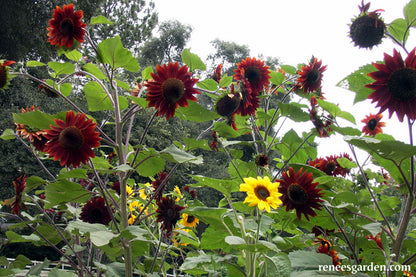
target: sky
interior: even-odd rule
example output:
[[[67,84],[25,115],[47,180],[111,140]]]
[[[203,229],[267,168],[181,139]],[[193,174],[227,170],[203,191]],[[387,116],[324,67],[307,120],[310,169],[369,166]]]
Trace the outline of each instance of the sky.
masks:
[[[261,54],[265,56],[278,57],[282,64],[287,64],[295,66],[300,63],[308,63],[312,55],[322,60],[323,65],[328,65],[323,78],[323,91],[327,100],[339,105],[341,109],[350,112],[355,116],[357,124],[356,128],[362,129],[363,123],[359,122],[370,113],[378,113],[378,108],[368,100],[353,106],[354,93],[335,86],[338,82],[361,66],[373,62],[383,60],[383,52],[392,55],[394,47],[399,50],[389,39],[385,38],[382,44],[370,50],[355,47],[348,36],[350,20],[360,13],[358,7],[362,0],[291,0],[287,1],[273,0],[220,0],[201,1],[189,0],[154,0],[159,17],[160,22],[173,19],[192,26],[193,30],[191,39],[187,46],[194,53],[205,59],[208,54],[214,52],[210,42],[217,38],[221,40],[229,41],[248,46],[251,51],[251,56],[255,57]],[[370,12],[382,8],[381,16],[387,24],[395,19],[403,16],[403,8],[410,0],[372,0],[370,7]],[[344,152],[349,152],[349,148],[341,136],[332,137],[328,139],[318,139],[318,155],[322,156]],[[386,111],[383,118],[387,125],[383,132],[393,135],[398,139],[408,143],[406,123],[399,123],[395,114],[390,120]],[[407,46],[409,52],[416,44],[415,36],[411,30]],[[338,122],[343,126],[350,124],[342,120]],[[402,52],[403,58],[407,56]]]

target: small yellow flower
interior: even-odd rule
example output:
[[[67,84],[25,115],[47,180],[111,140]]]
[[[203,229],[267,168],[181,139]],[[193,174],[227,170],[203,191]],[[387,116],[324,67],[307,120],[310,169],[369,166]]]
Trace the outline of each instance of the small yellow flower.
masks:
[[[174,191],[179,197],[178,196],[175,200],[176,202],[183,198],[183,195],[182,195],[180,190],[178,186],[175,186]]]
[[[259,176],[256,179],[252,177],[244,178],[244,183],[240,184],[240,191],[244,191],[247,192],[247,196],[245,199],[244,203],[248,203],[249,206],[258,206],[259,210],[263,211],[265,208],[267,212],[270,212],[270,207],[276,209],[282,202],[279,198],[282,194],[277,191],[279,184],[278,182],[272,183],[267,176],[263,178]]]
[[[129,220],[128,218],[128,222],[131,226],[133,224],[137,216],[132,213],[130,216]]]
[[[129,197],[135,195],[133,193],[133,189],[129,186],[127,184],[126,189],[127,194]]]
[[[186,227],[195,228],[199,223],[199,219],[191,215],[189,215],[185,213],[183,213],[182,216],[182,218],[179,223]],[[184,230],[186,230],[185,228]]]

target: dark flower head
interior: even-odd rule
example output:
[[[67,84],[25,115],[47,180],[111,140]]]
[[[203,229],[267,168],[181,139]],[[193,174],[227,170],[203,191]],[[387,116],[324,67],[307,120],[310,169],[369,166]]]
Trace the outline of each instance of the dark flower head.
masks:
[[[92,149],[100,146],[100,140],[99,133],[95,131],[96,124],[90,119],[86,119],[86,115],[80,113],[76,114],[72,111],[66,112],[66,120],[55,119],[55,124],[58,126],[50,125],[51,129],[45,130],[47,134],[44,135],[49,141],[45,147],[45,151],[56,161],[60,160],[61,165],[78,167],[82,163],[86,163],[90,157],[95,157],[94,151]]]
[[[243,78],[239,84],[240,84],[241,94],[241,100],[237,110],[236,109],[236,114],[241,114],[241,116],[251,115],[255,115],[256,111],[259,106],[260,99],[259,98],[258,92],[253,91],[247,78]],[[244,69],[241,69],[240,71],[242,75],[243,77],[244,75]]]
[[[121,195],[120,194],[120,183],[118,181],[114,181],[111,187],[111,189],[117,192],[117,194]]]
[[[168,174],[165,172],[160,172],[159,174],[158,172],[158,177],[153,181],[151,183],[154,189],[154,193],[156,193],[155,199],[157,200],[155,201],[160,201],[160,198],[161,200],[165,188],[167,183],[170,179],[165,180]]]
[[[223,95],[217,102],[215,108],[218,114],[222,116],[228,117],[233,115],[236,112],[240,105],[241,101],[241,95],[238,93],[230,93]]]
[[[82,22],[83,13],[81,10],[75,11],[73,4],[68,5],[64,5],[63,9],[58,6],[54,10],[53,14],[53,18],[49,20],[48,35],[48,41],[51,45],[55,45],[68,48],[72,48],[74,44],[74,39],[79,43],[85,42],[84,41],[85,30],[84,29],[87,25]]]
[[[374,82],[365,86],[366,87],[375,90],[369,95],[368,99],[372,99],[372,103],[377,102],[377,107],[381,107],[379,113],[389,109],[389,119],[395,111],[401,123],[405,115],[412,120],[416,119],[416,58],[415,54],[416,48],[414,48],[408,55],[404,62],[400,53],[394,49],[393,57],[385,53],[384,58],[385,64],[381,64],[373,63],[374,67],[379,70],[368,74],[368,75],[375,80]]]
[[[319,192],[323,189],[316,188],[319,183],[317,182],[313,183],[313,177],[312,173],[308,173],[301,168],[296,174],[291,166],[288,172],[282,172],[282,179],[277,181],[281,183],[277,190],[282,194],[281,199],[287,211],[295,209],[298,219],[301,219],[302,212],[308,221],[310,216],[315,217],[316,215],[315,209],[321,210],[321,205],[323,193]]]
[[[256,165],[260,167],[268,167],[269,157],[268,159],[267,155],[261,154],[263,155],[258,155],[256,158]]]
[[[44,135],[46,134],[41,134],[36,137],[35,136],[32,142],[34,147],[37,151],[43,152],[46,152],[45,148],[46,144],[48,141],[48,140]]]
[[[374,136],[377,134],[381,133],[383,132],[381,128],[384,127],[385,127],[386,122],[381,122],[382,116],[382,114],[375,114],[377,115],[369,114],[371,115],[367,115],[366,118],[361,121],[363,123],[365,123],[365,125],[362,130],[362,133],[366,134],[364,135]]]
[[[105,202],[104,198],[100,197],[96,197],[91,199],[82,207],[80,217],[82,221],[90,223],[98,223],[106,225],[108,225],[111,220],[112,219],[108,208],[105,204]]]
[[[191,190],[189,186],[184,186],[183,190],[188,193],[191,197],[192,199],[196,199],[196,195],[197,197],[195,190]]]
[[[335,266],[340,265],[340,260],[338,254],[338,252],[332,248],[332,246],[331,242],[325,239],[321,238],[317,238],[317,239],[314,244],[318,244],[317,251],[315,252],[325,254],[331,257],[333,261],[333,265]]]
[[[386,27],[385,23],[380,17],[379,12],[384,10],[376,10],[372,12],[368,12],[371,3],[364,4],[363,0],[360,7],[360,13],[352,22],[350,26],[350,36],[355,45],[361,48],[367,48],[371,49],[372,47],[381,43],[383,38]]]
[[[173,229],[177,222],[181,217],[181,213],[180,212],[185,208],[176,204],[174,199],[170,197],[163,197],[160,201],[156,202],[158,207],[156,211],[157,215],[157,222],[161,222],[162,223],[161,227],[165,232],[166,230],[166,237],[170,237],[171,234]]]
[[[27,178],[26,176],[21,176],[17,178],[16,181],[13,181],[13,186],[14,184],[16,194],[14,200],[11,204],[11,212],[14,214],[18,215],[22,209],[26,209],[26,207],[23,201],[22,200],[22,194],[26,186],[25,186]]]
[[[336,159],[341,158],[346,158],[352,161],[348,154],[344,153],[343,155],[337,155],[339,156],[332,155],[328,156],[325,158],[317,158],[315,161],[309,162],[309,165],[314,166],[328,175],[336,177],[337,176],[341,176],[345,177],[349,172],[349,169],[341,167]]]
[[[271,78],[269,70],[269,67],[265,65],[264,61],[258,60],[254,58],[247,57],[246,59],[237,64],[237,69],[233,70],[235,71],[234,78],[237,80],[242,80],[247,79],[248,85],[253,93],[259,94],[258,93],[266,88],[270,82],[269,79]]]
[[[218,83],[220,83],[221,77],[221,73],[223,65],[224,64],[219,64],[213,74],[211,78],[217,82]]]
[[[313,92],[321,88],[321,84],[323,75],[323,72],[326,70],[327,66],[322,66],[322,62],[320,59],[318,62],[317,58],[312,57],[312,58],[308,65],[307,66],[303,66],[301,67],[301,71],[298,71],[299,76],[300,75],[297,79],[297,81],[303,89],[303,93]]]
[[[8,85],[10,78],[9,74],[8,73],[8,66],[14,63],[17,63],[14,61],[10,61],[10,60],[8,61],[0,61],[0,89],[6,89]]]
[[[200,94],[193,86],[197,83],[198,79],[192,77],[192,72],[188,72],[188,67],[185,65],[179,68],[179,63],[175,63],[169,62],[169,64],[159,65],[156,68],[157,74],[151,73],[152,79],[146,82],[145,85],[147,88],[147,95],[146,99],[149,107],[154,107],[158,110],[157,115],[160,116],[164,115],[168,119],[174,116],[176,108],[179,106],[184,107],[188,106],[187,100],[196,101],[194,94]]]
[[[332,122],[333,124],[331,117],[319,116],[316,107],[317,105],[314,106],[313,105],[309,111],[309,113],[310,119],[319,135],[319,137],[329,137],[332,130],[331,128]]]
[[[218,151],[218,146],[217,148],[218,143],[217,136],[216,137],[216,132],[214,131],[212,131],[213,142],[209,145],[212,150],[214,151]]]

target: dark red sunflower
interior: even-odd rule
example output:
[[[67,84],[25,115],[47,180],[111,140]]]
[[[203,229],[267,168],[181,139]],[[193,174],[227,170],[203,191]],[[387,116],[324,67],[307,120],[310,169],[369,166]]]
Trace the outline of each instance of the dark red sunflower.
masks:
[[[160,201],[156,202],[158,207],[156,211],[157,215],[157,222],[161,222],[162,223],[161,228],[166,231],[166,237],[170,237],[171,234],[173,229],[177,222],[181,217],[181,213],[180,213],[185,207],[180,206],[176,204],[174,199],[170,197],[163,197]]]
[[[218,83],[220,83],[221,77],[221,75],[223,64],[219,64],[211,77],[214,80]]]
[[[111,189],[117,192],[117,194],[121,195],[120,194],[120,185],[119,181],[114,181],[111,187]]]
[[[374,136],[378,134],[383,132],[381,128],[385,126],[386,122],[381,122],[382,116],[380,113],[375,115],[370,113],[370,115],[368,115],[360,122],[365,123],[365,125],[362,130],[362,131],[365,135]]]
[[[9,60],[7,61],[0,61],[0,89],[4,89],[7,88],[10,77],[8,73],[8,66],[17,62]]]
[[[314,161],[308,163],[313,166],[314,166],[322,171],[328,175],[336,177],[337,176],[342,176],[344,177],[351,171],[347,168],[345,168],[341,167],[337,160],[339,158],[346,158],[352,161],[348,154],[344,153],[343,155],[331,155],[324,158],[319,158]],[[319,163],[319,167],[317,166]]]
[[[36,137],[35,136],[32,142],[34,147],[37,151],[46,152],[45,147],[48,140],[44,135],[45,134],[41,134]]]
[[[197,83],[198,79],[192,77],[192,72],[188,72],[188,67],[185,65],[179,68],[179,63],[175,63],[169,62],[169,64],[159,65],[156,68],[157,74],[151,73],[152,79],[146,82],[145,85],[147,88],[147,95],[146,99],[149,107],[155,107],[158,111],[156,116],[160,116],[164,115],[168,119],[174,116],[176,108],[179,106],[184,107],[188,106],[187,100],[195,101],[198,99],[192,94],[200,94],[193,86]]]
[[[243,81],[246,78],[252,91],[257,94],[264,89],[266,89],[269,83],[270,83],[269,79],[271,78],[269,70],[269,67],[265,65],[264,61],[258,60],[254,58],[247,57],[246,59],[237,64],[237,69],[234,70],[235,74],[234,75],[234,79]]]
[[[379,12],[384,11],[380,9],[370,12],[368,12],[371,3],[364,4],[363,0],[360,7],[359,5],[360,13],[352,22],[350,26],[350,36],[355,45],[361,48],[367,48],[371,49],[372,47],[381,43],[385,32],[386,26],[384,22],[380,17]]]
[[[100,197],[96,197],[91,199],[83,206],[81,210],[80,219],[85,222],[92,223],[98,223],[106,225],[110,224],[109,223],[112,219],[109,211],[107,206],[106,206],[104,198]]]
[[[241,116],[251,115],[255,115],[256,111],[259,106],[260,101],[259,97],[258,92],[253,91],[247,78],[245,78],[238,84],[240,84],[241,94],[241,99],[240,104],[237,109],[235,113],[237,114],[241,114]],[[244,77],[244,69],[241,69],[242,74]]]
[[[312,57],[311,61],[310,62],[307,66],[303,66],[301,67],[301,71],[298,71],[299,76],[300,75],[297,79],[297,81],[303,89],[303,93],[313,92],[321,88],[323,73],[327,68],[327,66],[322,66],[322,62],[320,59],[318,62],[317,58]]]
[[[26,209],[26,207],[23,201],[22,200],[22,194],[26,186],[25,186],[27,178],[26,176],[21,176],[17,178],[16,181],[13,181],[13,186],[14,184],[16,194],[13,202],[11,202],[11,212],[14,214],[18,215],[22,209]]]
[[[255,161],[257,166],[262,167],[268,167],[269,157],[268,159],[267,155],[262,154],[257,156]]]
[[[151,183],[154,189],[155,194],[157,192],[155,197],[156,201],[160,201],[161,198],[167,183],[170,179],[165,180],[168,174],[165,172],[159,172],[158,174],[158,178],[157,178],[153,181]],[[163,187],[161,188],[160,189],[159,188],[162,184],[163,182]],[[158,193],[157,191],[159,189]]]
[[[218,114],[225,117],[229,117],[233,115],[236,112],[240,105],[241,101],[241,95],[238,93],[227,93],[220,97],[219,99],[216,103],[215,108]]]
[[[368,75],[376,81],[365,86],[366,87],[374,90],[367,98],[372,100],[372,103],[377,102],[377,107],[381,107],[379,113],[389,109],[389,119],[395,111],[399,119],[402,122],[405,115],[412,120],[416,119],[416,63],[415,48],[410,52],[405,61],[403,61],[400,53],[395,49],[392,57],[384,52],[384,58],[385,64],[372,63],[379,70],[368,74]]]
[[[301,168],[296,174],[291,166],[288,172],[282,172],[282,179],[277,181],[281,183],[280,184],[277,191],[283,195],[279,198],[282,200],[283,206],[286,206],[286,211],[296,209],[296,213],[299,220],[301,219],[302,212],[308,221],[309,219],[309,215],[313,217],[317,215],[314,209],[321,210],[321,205],[323,193],[319,192],[323,189],[316,188],[319,183],[317,182],[313,183],[313,177],[312,173],[309,173]]]
[[[332,248],[332,246],[331,242],[325,239],[321,238],[317,238],[317,239],[314,244],[318,244],[317,251],[315,252],[325,254],[331,257],[333,261],[333,265],[335,266],[340,265],[340,259],[336,250]]]
[[[45,130],[48,133],[44,135],[49,141],[45,147],[45,151],[56,161],[60,160],[61,165],[78,167],[82,163],[86,163],[90,157],[95,157],[95,153],[92,149],[100,146],[100,140],[99,133],[95,131],[96,123],[94,123],[92,119],[86,119],[86,115],[80,113],[76,114],[72,111],[68,111],[66,114],[66,120],[55,119],[55,124],[58,126],[50,125],[51,129]]]
[[[52,45],[56,45],[61,46],[68,48],[72,48],[74,43],[74,39],[80,43],[84,42],[85,29],[84,29],[87,25],[82,22],[83,14],[82,10],[74,11],[73,3],[69,5],[64,5],[63,9],[57,5],[53,13],[53,18],[49,20],[48,35],[48,41]]]

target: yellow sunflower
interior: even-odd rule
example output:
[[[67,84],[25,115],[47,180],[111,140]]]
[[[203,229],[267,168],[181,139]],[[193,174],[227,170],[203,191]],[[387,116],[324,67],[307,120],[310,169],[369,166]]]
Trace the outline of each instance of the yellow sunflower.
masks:
[[[199,219],[191,215],[189,215],[185,213],[183,213],[182,216],[182,218],[179,223],[184,226],[187,227],[191,228],[195,228],[199,223]],[[184,230],[186,230],[185,228]]]
[[[275,209],[283,202],[278,198],[282,195],[278,191],[279,182],[271,183],[270,179],[267,176],[263,178],[259,176],[256,179],[252,177],[244,178],[244,183],[240,184],[240,191],[244,191],[247,192],[247,196],[245,199],[244,203],[249,203],[248,206],[258,206],[259,210],[263,211],[265,208],[267,212],[270,212],[270,207]]]

